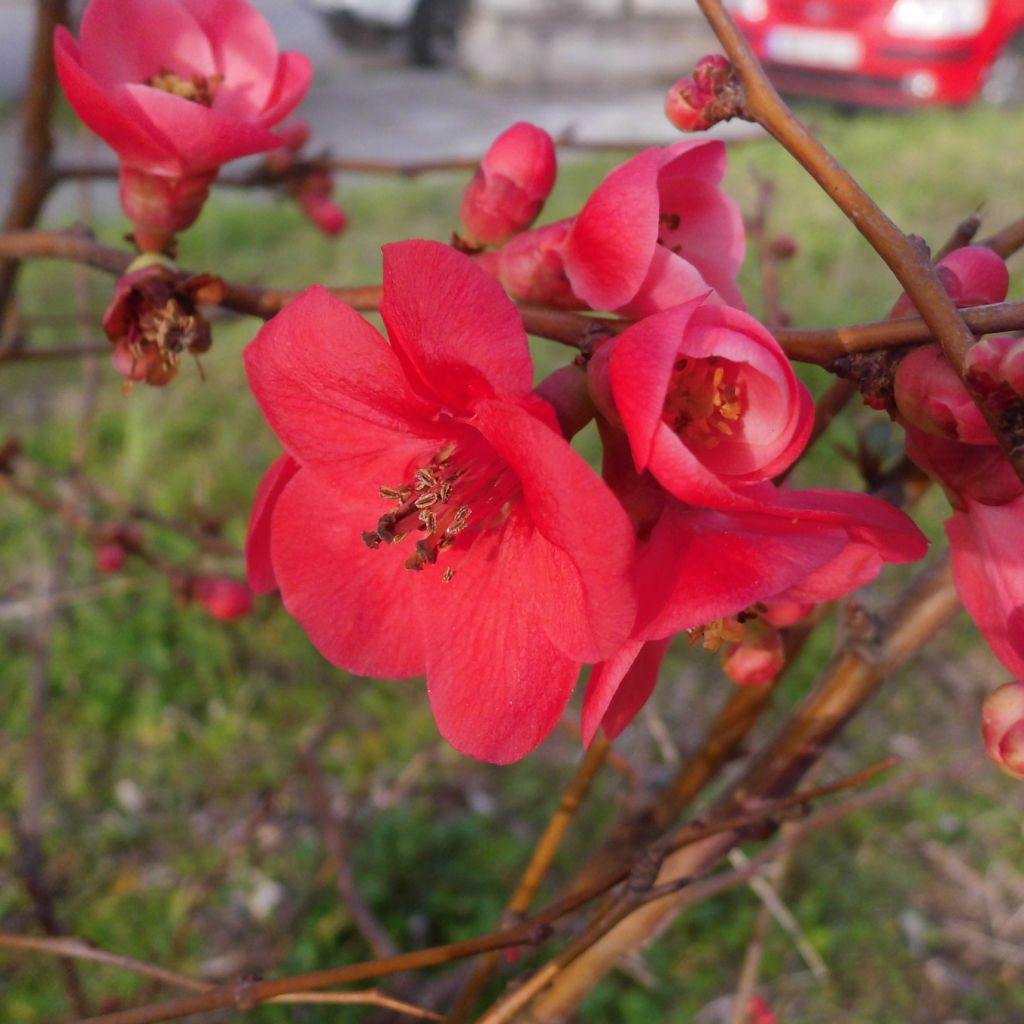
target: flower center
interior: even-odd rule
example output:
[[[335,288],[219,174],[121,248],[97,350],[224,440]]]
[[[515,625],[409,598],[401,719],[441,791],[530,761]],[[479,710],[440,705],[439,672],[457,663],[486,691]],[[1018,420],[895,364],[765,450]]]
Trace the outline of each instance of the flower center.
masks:
[[[691,447],[715,448],[726,437],[734,434],[734,426],[743,413],[743,402],[738,379],[738,369],[732,362],[712,356],[704,359],[680,358],[675,363],[663,408],[662,419]]]
[[[223,75],[194,75],[188,80],[165,68],[161,68],[159,72],[142,83],[206,107],[212,107],[216,88],[223,80]]]
[[[456,458],[459,446],[454,442],[441,449],[427,464],[416,469],[410,481],[396,487],[383,486],[378,489],[380,497],[392,503],[393,507],[381,516],[374,531],[363,532],[362,539],[369,548],[376,549],[383,543],[396,544],[411,536],[417,536],[413,553],[405,562],[405,568],[421,572],[427,565],[436,565],[442,554],[457,546],[466,551],[483,530],[499,525],[508,515],[512,507],[513,489],[507,482],[508,471],[488,459]],[[447,563],[441,579],[448,583],[455,577],[455,568]]]
[[[677,255],[681,254],[682,248],[681,242],[676,239],[675,234],[680,228],[682,221],[680,214],[671,212],[662,212],[659,216],[659,227],[657,244],[665,247]]]

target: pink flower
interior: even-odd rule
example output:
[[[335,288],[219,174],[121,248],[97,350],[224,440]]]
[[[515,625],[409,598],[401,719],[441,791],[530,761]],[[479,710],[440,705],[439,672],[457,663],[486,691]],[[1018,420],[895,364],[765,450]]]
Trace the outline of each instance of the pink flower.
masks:
[[[995,336],[981,340],[968,351],[965,372],[971,383],[996,408],[1004,407],[1024,397],[1024,339],[1008,336]]]
[[[587,304],[574,291],[565,263],[563,246],[574,221],[564,219],[531,231],[520,234],[509,242],[496,254],[483,254],[487,256],[496,256],[496,260],[487,260],[487,269],[495,275],[509,292],[521,301],[542,304],[558,308],[575,309],[586,308]]]
[[[640,317],[700,296],[713,288],[721,299],[740,308],[744,303],[734,281],[746,251],[742,218],[736,204],[719,186],[726,169],[726,149],[721,142],[688,140],[660,149],[645,150],[609,174],[584,205],[566,239],[563,252],[567,273],[575,292],[594,309],[617,310],[629,316]]]
[[[528,122],[518,122],[497,137],[483,158],[472,180],[465,190],[460,211],[467,241],[477,247],[499,245],[529,226],[537,216],[553,187],[557,171],[555,148],[550,135],[542,129]]]
[[[813,421],[813,401],[773,336],[753,318],[737,309],[691,302],[647,317],[601,347],[590,362],[589,373],[595,401],[608,420],[626,431],[637,472],[648,470],[674,495],[684,501],[714,507],[734,505],[734,490],[768,480],[789,466],[805,446]]]
[[[98,546],[96,550],[96,566],[99,572],[107,574],[119,572],[125,565],[128,553],[123,545],[115,541],[109,541]]]
[[[194,579],[191,583],[190,595],[210,616],[222,621],[232,621],[245,616],[251,612],[253,604],[253,594],[249,587],[242,582],[221,576],[205,576]]]
[[[951,550],[955,582],[962,601],[995,653],[1013,674],[1024,677],[1024,512],[1024,489],[1014,500],[1001,504],[988,504],[966,497],[962,510],[956,511],[946,524]]]
[[[278,585],[285,604],[327,659],[352,672],[387,677],[425,676],[439,730],[460,750],[486,760],[510,763],[544,740],[564,711],[582,663],[607,657],[625,641],[636,611],[626,575],[633,551],[632,530],[613,494],[561,437],[550,405],[532,394],[533,369],[520,317],[498,285],[466,257],[438,243],[415,241],[385,246],[383,315],[391,343],[352,310],[321,289],[310,289],[266,326],[245,352],[253,391],[288,454],[271,468],[256,500],[248,547],[251,584],[260,591]]]
[[[1017,779],[1024,779],[1024,682],[1012,681],[1001,686],[986,698],[982,711],[983,738],[990,758],[1006,773]]]
[[[726,511],[692,506],[659,485],[650,473],[636,473],[626,438],[606,425],[602,431],[605,453],[605,476],[630,513],[641,541],[633,569],[633,585],[639,599],[637,617],[630,639],[611,659],[594,668],[582,712],[585,743],[602,727],[611,738],[624,728],[649,698],[670,636],[733,616],[762,602],[810,604],[837,598],[874,579],[884,563],[914,561],[925,554],[928,542],[909,518],[892,506],[864,495],[829,491],[786,491],[765,483],[736,494],[736,506]]]
[[[715,292],[718,299],[742,308],[744,302],[735,282],[746,249],[742,218],[733,200],[719,186],[726,169],[726,151],[721,142],[687,140],[668,147],[647,149],[611,172],[592,194],[576,218],[520,236],[513,242],[517,272],[513,274],[502,259],[501,280],[515,296],[530,301],[549,301],[541,284],[563,280],[568,287],[554,290],[559,305],[569,293],[589,307],[639,317]],[[523,272],[531,244],[543,251],[543,281],[530,283]],[[556,257],[560,265],[556,271],[550,266]]]
[[[275,148],[281,142],[269,129],[289,114],[306,92],[312,75],[308,57],[295,53],[280,54],[266,20],[243,0],[92,0],[83,17],[79,42],[62,26],[55,34],[55,62],[66,96],[82,120],[118,153],[122,166],[122,203],[144,237],[172,234],[194,221],[218,168],[229,160]]]

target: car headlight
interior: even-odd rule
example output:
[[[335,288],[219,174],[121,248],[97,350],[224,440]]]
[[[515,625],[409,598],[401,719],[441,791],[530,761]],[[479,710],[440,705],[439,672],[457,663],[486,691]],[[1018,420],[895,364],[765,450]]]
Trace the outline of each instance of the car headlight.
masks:
[[[755,22],[763,20],[768,15],[768,7],[767,0],[735,0],[731,5],[734,10],[739,16],[748,21]]]
[[[897,0],[885,21],[885,29],[894,36],[934,39],[952,37],[964,37],[976,34],[984,27],[991,8],[991,0]]]

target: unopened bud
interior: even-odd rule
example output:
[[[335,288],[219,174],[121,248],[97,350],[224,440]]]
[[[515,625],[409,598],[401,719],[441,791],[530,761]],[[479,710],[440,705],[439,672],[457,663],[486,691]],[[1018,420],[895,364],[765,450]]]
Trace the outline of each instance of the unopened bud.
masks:
[[[335,200],[333,195],[334,187],[333,179],[327,170],[319,170],[303,176],[291,190],[292,194],[303,212],[312,223],[327,235],[334,236],[343,231],[347,224],[347,217],[343,209]]]
[[[96,550],[96,566],[99,572],[106,573],[117,573],[124,567],[127,557],[127,552],[121,544],[116,542],[108,542],[100,545]]]
[[[969,382],[997,408],[1018,402],[1024,395],[1024,339],[1007,336],[995,336],[982,339],[968,351],[965,364],[965,373]]]
[[[986,698],[982,708],[982,725],[984,742],[989,758],[1007,774],[1018,779],[1024,779],[1024,682],[1012,681],[998,688]]]
[[[785,628],[800,622],[813,612],[815,605],[811,603],[802,603],[791,601],[771,601],[766,603],[766,608],[761,617],[769,624],[777,628]]]
[[[557,174],[557,160],[553,141],[547,131],[527,122],[519,122],[505,131],[493,142],[464,193],[460,213],[465,229],[465,241],[477,247],[501,244],[532,224],[551,191]]]
[[[499,252],[498,278],[507,291],[520,300],[559,308],[580,309],[586,306],[573,292],[565,268],[561,247],[573,223],[571,218],[520,234],[505,245]]]
[[[253,605],[253,595],[248,586],[241,582],[227,577],[212,576],[195,578],[192,582],[191,595],[200,606],[212,616],[222,621],[231,621],[245,616],[251,612]]]
[[[775,236],[771,243],[771,251],[774,258],[778,261],[785,261],[791,259],[797,254],[799,247],[795,239],[789,235],[783,234]]]
[[[904,420],[919,429],[933,435],[974,445],[994,445],[995,440],[988,425],[960,377],[951,366],[938,346],[931,344],[913,350],[900,361],[895,372],[894,397],[898,411]]]
[[[744,636],[739,642],[730,644],[726,651],[723,664],[726,674],[739,685],[764,685],[772,682],[781,671],[785,663],[785,653],[782,638],[777,630],[757,619],[745,623]]]
[[[749,1024],[778,1024],[778,1018],[764,998],[759,995],[755,995],[751,997],[748,1017],[749,1019]]]
[[[742,91],[734,75],[731,63],[721,54],[713,54],[701,58],[695,67],[692,77],[680,79],[670,87],[665,99],[665,113],[671,123],[682,131],[689,132],[706,130],[715,124],[739,116],[743,116]]]

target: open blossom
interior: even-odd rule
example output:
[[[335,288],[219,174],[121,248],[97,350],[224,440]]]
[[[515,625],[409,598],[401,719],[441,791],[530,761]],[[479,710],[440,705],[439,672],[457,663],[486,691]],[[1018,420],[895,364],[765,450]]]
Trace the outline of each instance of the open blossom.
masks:
[[[460,213],[465,229],[464,238],[475,246],[499,245],[529,226],[535,219],[554,186],[557,170],[557,162],[553,140],[546,131],[528,122],[519,122],[498,136],[486,153],[463,196]]]
[[[251,583],[259,592],[278,586],[285,604],[327,659],[353,672],[384,677],[425,676],[439,729],[454,746],[481,759],[504,763],[522,757],[546,737],[565,709],[581,664],[609,656],[627,637],[635,611],[626,573],[633,554],[632,529],[615,496],[560,435],[552,407],[532,393],[533,369],[520,317],[499,286],[468,258],[438,243],[410,241],[385,247],[383,315],[389,342],[349,307],[314,287],[267,324],[245,353],[253,391],[287,452],[268,473],[254,507],[248,550]]]
[[[719,299],[738,307],[744,304],[735,280],[745,252],[745,239],[741,215],[733,200],[719,187],[726,170],[725,145],[716,141],[687,140],[667,147],[646,149],[610,173],[589,198],[576,217],[517,237],[511,244],[509,253],[502,252],[499,277],[514,296],[535,301],[549,301],[540,283],[551,282],[557,304],[568,305],[566,294],[574,295],[582,306],[640,317],[714,292]],[[544,282],[529,282],[526,272],[531,242],[545,253],[539,266]],[[555,274],[552,264],[556,258],[559,265]]]
[[[67,97],[82,120],[117,152],[122,166],[121,193],[124,210],[135,223],[141,246],[154,249],[195,220],[220,165],[239,157],[273,149],[281,141],[269,130],[291,112],[308,89],[312,67],[304,54],[280,53],[266,20],[243,0],[91,0],[83,16],[79,42],[62,26],[55,34],[55,64]]]
[[[875,578],[884,563],[913,561],[924,555],[928,542],[907,515],[867,495],[820,490],[799,491],[777,488],[770,479],[794,460],[806,442],[811,413],[809,397],[772,337],[744,314],[727,308],[689,304],[646,318],[603,346],[591,362],[591,388],[603,418],[605,477],[630,514],[640,542],[632,573],[638,600],[637,618],[628,642],[592,673],[584,708],[584,738],[589,741],[599,726],[612,736],[625,727],[649,697],[670,638],[679,632],[703,628],[762,604],[807,605],[838,598]]]

